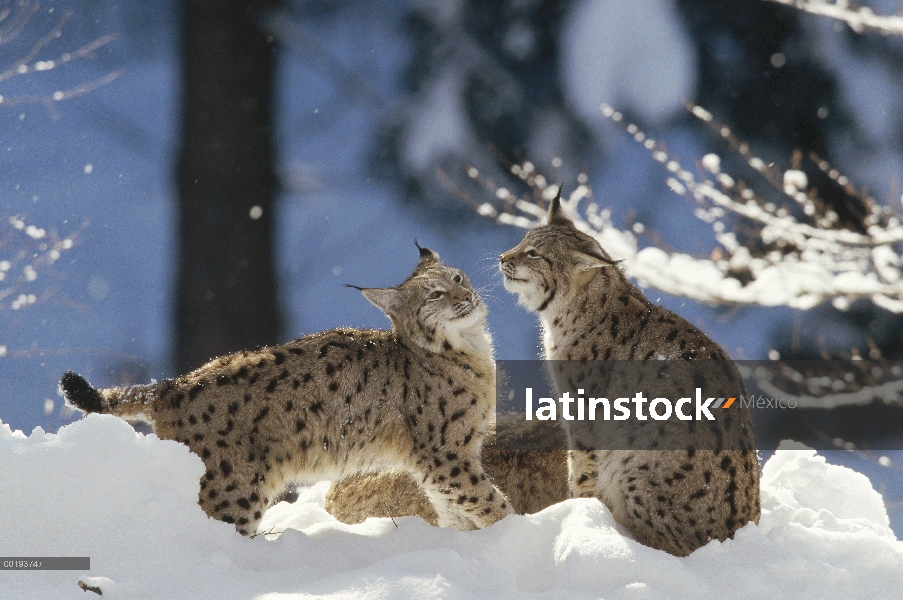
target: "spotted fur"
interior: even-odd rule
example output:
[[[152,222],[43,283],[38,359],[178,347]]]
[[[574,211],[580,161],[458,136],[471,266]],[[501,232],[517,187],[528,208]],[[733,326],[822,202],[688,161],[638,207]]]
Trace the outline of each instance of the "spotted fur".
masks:
[[[730,361],[725,352],[704,333],[674,313],[650,302],[641,291],[626,279],[617,265],[594,238],[578,230],[564,214],[559,197],[551,204],[547,225],[528,231],[521,243],[499,257],[506,289],[519,295],[520,304],[539,315],[543,331],[543,343],[546,359],[578,361],[597,360],[702,359]],[[713,539],[724,540],[749,521],[757,522],[760,516],[759,473],[749,410],[739,407],[736,418],[726,421],[723,436],[732,436],[741,450],[711,450],[695,449],[667,451],[570,450],[568,460],[570,495],[577,497],[596,497],[608,506],[617,522],[629,530],[641,543],[684,556]],[[564,421],[572,448],[578,447],[568,421]],[[736,376],[735,367],[730,363],[730,375]]]
[[[567,458],[565,450],[510,450],[506,449],[525,442],[523,438],[536,435],[538,430],[520,420],[516,423],[506,423],[499,430],[498,436],[490,434],[482,447],[481,459],[483,467],[495,485],[505,493],[513,509],[520,514],[532,514],[568,498]],[[383,517],[418,516],[435,525],[438,517],[427,499],[410,475],[396,471],[385,471],[379,473],[359,474],[334,483],[326,497],[326,510],[345,523],[359,523],[370,517]],[[552,446],[562,448],[566,443],[563,430],[555,428],[556,439],[543,439]],[[539,434],[548,435],[546,427]]]
[[[388,314],[394,326],[388,331],[342,328],[299,338],[287,344],[223,356],[186,375],[158,383],[95,390],[82,377],[70,372],[60,380],[66,399],[83,410],[149,420],[158,436],[184,443],[206,463],[206,473],[201,477],[199,503],[208,515],[234,525],[241,534],[254,534],[263,514],[288,483],[338,478],[355,473],[391,469],[409,473],[424,491],[440,525],[470,530],[487,526],[513,511],[504,496],[489,480],[481,467],[480,450],[494,412],[495,372],[490,338],[486,330],[486,308],[462,271],[443,265],[434,252],[422,248],[420,261],[409,279],[395,288],[359,288],[368,300]]]

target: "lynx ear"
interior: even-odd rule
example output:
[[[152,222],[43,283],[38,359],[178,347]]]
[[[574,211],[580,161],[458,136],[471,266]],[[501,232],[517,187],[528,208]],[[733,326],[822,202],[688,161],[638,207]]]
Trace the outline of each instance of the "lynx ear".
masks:
[[[420,247],[415,237],[415,246],[418,248],[420,256],[418,266],[427,264],[432,263],[440,263],[440,258],[438,254],[428,248],[424,247]]]
[[[390,316],[394,313],[400,304],[401,296],[400,292],[394,288],[361,288],[347,283],[347,287],[352,287],[359,290],[369,302]]]
[[[616,265],[622,261],[616,261],[599,252],[584,252],[576,250],[572,252],[572,256],[576,259],[578,264],[577,269],[580,271],[585,271],[596,268]]]
[[[563,186],[559,186],[558,191],[550,206],[548,214],[547,223],[549,225],[569,226],[574,227],[573,223],[564,213],[561,203],[561,195]]]

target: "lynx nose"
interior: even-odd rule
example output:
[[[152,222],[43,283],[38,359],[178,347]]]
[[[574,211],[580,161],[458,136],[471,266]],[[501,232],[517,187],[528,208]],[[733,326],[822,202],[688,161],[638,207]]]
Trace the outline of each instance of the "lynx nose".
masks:
[[[500,255],[499,260],[503,265],[511,260],[512,255],[512,251],[510,250]]]
[[[460,301],[464,301],[472,303],[473,301],[473,293],[469,291],[466,291],[462,294],[456,294],[456,300]]]

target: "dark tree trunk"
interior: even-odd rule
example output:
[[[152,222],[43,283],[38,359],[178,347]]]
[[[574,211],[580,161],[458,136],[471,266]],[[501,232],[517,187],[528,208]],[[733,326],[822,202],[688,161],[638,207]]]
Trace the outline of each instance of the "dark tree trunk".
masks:
[[[273,263],[272,233],[274,182],[272,127],[273,46],[259,26],[263,11],[272,5],[272,0],[183,0],[182,97],[181,143],[178,168],[179,213],[178,217],[179,247],[177,293],[177,336],[176,367],[180,374],[224,353],[276,342],[279,323]]]

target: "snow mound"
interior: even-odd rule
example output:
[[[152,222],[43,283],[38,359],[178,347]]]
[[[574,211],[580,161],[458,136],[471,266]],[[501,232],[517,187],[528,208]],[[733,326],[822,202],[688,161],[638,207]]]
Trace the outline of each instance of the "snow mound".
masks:
[[[82,597],[77,581],[103,589],[105,598],[243,598],[274,600],[313,598],[505,598],[529,596],[581,598],[718,598],[731,597],[903,598],[903,544],[893,536],[882,500],[864,475],[828,463],[813,451],[780,449],[765,465],[762,483],[763,514],[760,525],[746,525],[731,541],[711,543],[683,559],[640,545],[624,534],[605,507],[596,500],[570,500],[530,516],[511,516],[484,531],[466,532],[434,528],[418,518],[372,519],[355,526],[338,523],[322,509],[327,483],[308,488],[294,504],[278,504],[266,514],[261,530],[286,531],[272,540],[243,538],[230,525],[208,518],[195,503],[204,464],[182,445],[137,433],[116,417],[93,415],[49,435],[38,428],[27,437],[0,422],[0,522],[4,556],[91,556],[91,571],[0,571],[0,596],[10,598]]]

